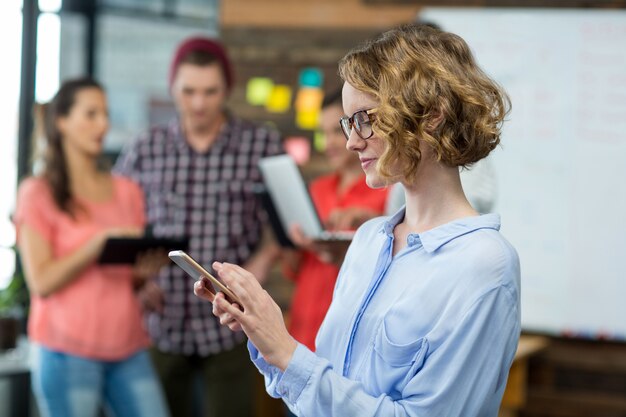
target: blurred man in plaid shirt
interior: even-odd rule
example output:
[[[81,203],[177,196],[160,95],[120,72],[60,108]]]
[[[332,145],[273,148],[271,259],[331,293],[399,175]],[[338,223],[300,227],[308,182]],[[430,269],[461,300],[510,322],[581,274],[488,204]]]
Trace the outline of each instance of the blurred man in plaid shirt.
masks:
[[[152,127],[125,149],[116,164],[115,171],[135,179],[145,191],[148,221],[155,236],[189,238],[188,253],[207,268],[215,260],[243,265],[261,279],[266,275],[278,248],[262,239],[264,221],[261,202],[254,190],[262,180],[256,164],[260,158],[282,152],[281,137],[276,131],[244,121],[225,110],[225,102],[233,86],[233,76],[231,64],[223,47],[212,39],[192,38],[180,43],[171,62],[169,84],[179,115],[167,125]],[[192,289],[193,282],[179,267],[166,267],[157,279],[140,290],[150,309],[147,322],[154,345],[152,356],[166,393],[172,415],[190,417],[194,379],[198,372],[202,375],[204,416],[248,416],[253,414],[252,366],[249,360],[243,333],[231,331],[212,315],[210,306],[194,295]]]

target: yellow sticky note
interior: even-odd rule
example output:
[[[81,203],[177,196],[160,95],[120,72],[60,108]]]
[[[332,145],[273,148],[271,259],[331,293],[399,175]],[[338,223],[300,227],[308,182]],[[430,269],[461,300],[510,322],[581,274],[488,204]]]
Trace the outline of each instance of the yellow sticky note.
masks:
[[[275,84],[265,104],[267,111],[275,113],[282,113],[286,112],[290,109],[292,92],[291,87],[287,85]]]
[[[301,111],[320,110],[323,97],[323,93],[321,89],[317,88],[302,88],[298,90],[295,102],[295,106],[296,110]]]
[[[304,111],[298,110],[296,113],[296,122],[297,126],[301,129],[306,129],[310,130],[317,129],[319,124],[319,119],[320,111],[316,109],[317,110],[308,110]]]
[[[246,99],[250,105],[265,105],[273,89],[274,85],[273,81],[271,79],[264,77],[254,77],[249,80],[247,84],[246,93]]]

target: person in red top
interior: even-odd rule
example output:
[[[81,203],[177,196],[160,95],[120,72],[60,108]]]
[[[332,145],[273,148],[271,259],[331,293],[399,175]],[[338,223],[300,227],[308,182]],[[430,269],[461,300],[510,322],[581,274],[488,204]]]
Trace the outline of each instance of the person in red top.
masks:
[[[46,110],[46,143],[43,172],[39,175],[25,179],[19,187],[15,217],[18,245],[31,295],[28,336],[34,346],[33,387],[41,415],[48,417],[96,416],[104,404],[119,417],[166,417],[168,413],[163,394],[146,349],[151,343],[142,323],[142,311],[134,290],[155,274],[168,258],[158,252],[144,253],[134,266],[105,266],[96,264],[108,237],[141,236],[145,223],[143,191],[134,181],[98,169],[98,160],[103,148],[103,140],[108,127],[108,112],[105,93],[98,83],[89,79],[65,81]]]
[[[358,157],[352,152],[347,150],[345,144],[346,140],[337,121],[344,115],[341,103],[341,89],[327,96],[322,104],[320,127],[326,139],[325,154],[333,172],[318,178],[310,184],[310,193],[319,215],[327,230],[354,230],[366,220],[384,213],[388,189],[372,189],[368,187]],[[323,248],[306,238],[298,227],[290,229],[290,238],[302,249],[294,256],[286,256],[283,272],[296,283],[291,304],[289,330],[294,338],[314,351],[316,335],[330,305],[341,260],[330,255],[333,251]]]

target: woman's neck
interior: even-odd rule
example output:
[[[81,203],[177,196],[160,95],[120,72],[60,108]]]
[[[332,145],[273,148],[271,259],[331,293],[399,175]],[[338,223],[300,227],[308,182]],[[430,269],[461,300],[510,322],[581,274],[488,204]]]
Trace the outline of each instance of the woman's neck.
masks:
[[[431,162],[429,167],[420,165],[414,184],[405,184],[406,210],[403,222],[404,229],[413,233],[420,233],[460,218],[478,215],[468,201],[463,191],[457,167],[447,167],[435,162]],[[428,171],[428,175],[420,175],[420,171]]]
[[[102,174],[99,170],[97,158],[86,154],[75,151],[65,151],[65,156],[68,173],[68,177],[70,182],[70,189],[76,191],[91,187],[101,178]]]

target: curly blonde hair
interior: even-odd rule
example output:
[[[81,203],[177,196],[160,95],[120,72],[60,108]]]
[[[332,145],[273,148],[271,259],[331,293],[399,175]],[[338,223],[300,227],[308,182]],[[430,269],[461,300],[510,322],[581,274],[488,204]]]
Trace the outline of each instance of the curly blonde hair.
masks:
[[[400,175],[401,179],[409,180],[414,177],[421,159],[420,142],[432,147],[438,161],[450,166],[468,166],[484,158],[499,144],[502,124],[510,108],[510,101],[503,89],[479,68],[466,42],[459,36],[420,24],[409,24],[390,30],[348,53],[339,63],[339,75],[355,88],[376,98],[379,103],[373,125],[374,133],[388,143],[378,163],[378,170],[383,177],[392,178],[390,168],[397,165],[404,167]]]

